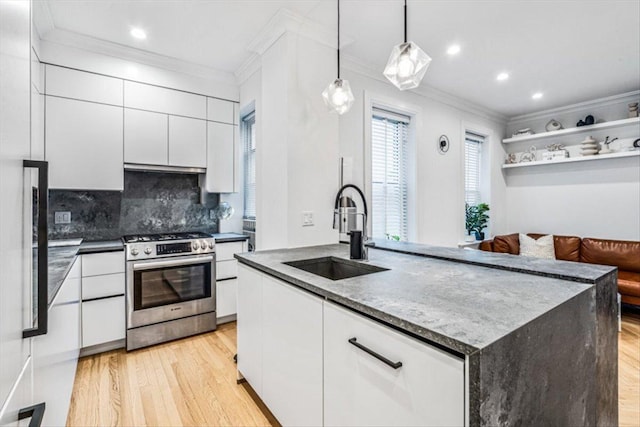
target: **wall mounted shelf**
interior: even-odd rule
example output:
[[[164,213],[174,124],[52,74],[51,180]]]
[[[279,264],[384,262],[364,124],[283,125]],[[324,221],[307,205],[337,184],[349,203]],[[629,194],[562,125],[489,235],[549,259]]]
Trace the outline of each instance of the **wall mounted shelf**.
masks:
[[[532,141],[583,133],[599,130],[617,128],[635,125],[640,126],[640,118],[627,118],[629,119],[624,119],[607,122],[599,123],[592,125],[563,129],[555,131],[538,133],[530,135],[508,138],[501,140],[504,144],[528,141]],[[555,161],[559,163],[561,161]]]
[[[640,150],[636,150],[634,151],[628,151],[609,154],[598,155],[568,158],[552,161],[539,161],[510,164],[505,164],[501,167],[504,169],[545,165],[553,165],[565,163],[569,163],[600,160],[631,157],[640,157]]]

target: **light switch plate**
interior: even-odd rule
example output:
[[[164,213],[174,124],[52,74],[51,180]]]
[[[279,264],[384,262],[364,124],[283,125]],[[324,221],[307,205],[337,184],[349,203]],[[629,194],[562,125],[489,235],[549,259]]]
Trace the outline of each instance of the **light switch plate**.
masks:
[[[302,213],[302,226],[313,226],[314,224],[313,212],[311,211],[305,211],[303,212]]]
[[[67,224],[71,223],[71,212],[69,211],[56,211],[54,215],[54,220],[55,224]]]

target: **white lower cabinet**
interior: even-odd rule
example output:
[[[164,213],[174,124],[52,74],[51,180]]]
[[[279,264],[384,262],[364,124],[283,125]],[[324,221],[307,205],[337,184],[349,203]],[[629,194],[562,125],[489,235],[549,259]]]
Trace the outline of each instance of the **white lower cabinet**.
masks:
[[[88,347],[113,341],[124,339],[126,335],[125,314],[125,296],[119,296],[89,301],[83,301],[82,306],[82,341],[83,347]]]
[[[463,426],[465,422],[465,391],[464,360],[299,289],[294,286],[241,264],[238,268],[238,369],[282,425],[371,426]]]
[[[464,361],[458,358],[331,303],[324,302],[324,424],[330,426],[464,426]],[[360,344],[394,363],[401,362],[402,366],[395,369],[348,341],[354,338]]]
[[[262,274],[253,269],[239,264],[238,270],[237,335],[237,366],[239,371],[260,397],[262,393],[262,345],[263,341],[262,334],[263,329],[262,320]]]
[[[238,263],[234,256],[235,253],[247,252],[247,241],[237,241],[235,242],[216,243],[216,316],[219,324],[235,320],[234,316],[237,314],[238,273]]]
[[[237,311],[237,287],[238,279],[227,279],[216,282],[216,316],[219,320],[228,316],[236,315]]]
[[[80,291],[81,287],[80,262],[76,261],[74,266],[68,274],[48,311],[48,331],[46,335],[35,337],[33,341],[34,369],[34,389],[33,403],[45,402],[46,406],[42,426],[65,426],[71,399],[80,347]]]
[[[323,348],[322,299],[295,288],[277,279],[264,275],[262,282],[263,287],[262,316],[263,338],[262,360],[263,366],[262,399],[283,426],[319,426],[323,424]]]

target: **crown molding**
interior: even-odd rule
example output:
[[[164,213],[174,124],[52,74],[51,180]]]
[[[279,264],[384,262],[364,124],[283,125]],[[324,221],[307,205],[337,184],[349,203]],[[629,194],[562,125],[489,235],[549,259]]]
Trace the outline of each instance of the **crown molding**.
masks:
[[[254,73],[261,69],[261,56],[255,53],[254,53],[242,63],[234,73],[236,78],[236,84],[239,86],[249,79]]]
[[[233,74],[202,65],[189,62],[175,58],[157,54],[128,46],[95,38],[70,31],[55,28],[44,34],[43,41],[71,47],[135,62],[201,78],[217,81],[223,83],[235,85],[237,80]]]
[[[557,108],[542,110],[537,112],[529,113],[512,117],[509,120],[509,124],[514,123],[539,119],[546,118],[552,115],[564,114],[578,112],[590,108],[602,107],[634,100],[637,101],[640,96],[640,89],[632,91],[601,98],[573,104]]]
[[[457,109],[463,111],[491,120],[500,124],[506,124],[509,118],[505,115],[480,105],[471,102],[437,89],[425,84],[423,84],[417,88],[408,91],[424,97],[447,105]],[[349,70],[386,84],[391,85],[384,76],[381,70],[376,70],[370,65],[350,55],[343,55],[342,60],[342,67]]]
[[[43,1],[32,1],[31,3],[33,8],[32,15],[33,17],[32,21],[35,29],[38,36],[42,39],[46,34],[55,29],[55,27],[48,1],[41,0]]]

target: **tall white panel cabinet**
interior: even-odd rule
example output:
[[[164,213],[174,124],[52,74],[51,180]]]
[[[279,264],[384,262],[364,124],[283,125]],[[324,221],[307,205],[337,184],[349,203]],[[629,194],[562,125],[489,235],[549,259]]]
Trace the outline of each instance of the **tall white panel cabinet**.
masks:
[[[47,96],[46,103],[46,124],[45,129],[46,157],[50,165],[50,188],[63,189],[123,190],[123,108],[115,106],[77,100]]]
[[[31,57],[30,32],[30,2],[16,2],[0,1],[0,94],[0,226],[0,425],[16,423],[19,408],[37,403],[32,400],[31,363],[31,338],[22,339],[22,330],[30,326],[31,304],[30,300],[31,278],[29,261],[31,252],[30,219],[24,212],[23,198],[30,186],[24,175],[23,159],[30,159],[30,103],[31,93],[30,70]]]
[[[208,146],[207,161],[206,188],[208,192],[215,193],[231,193],[237,191],[235,184],[236,180],[236,149],[235,140],[236,126],[229,124],[214,122],[208,122],[207,134]]]

